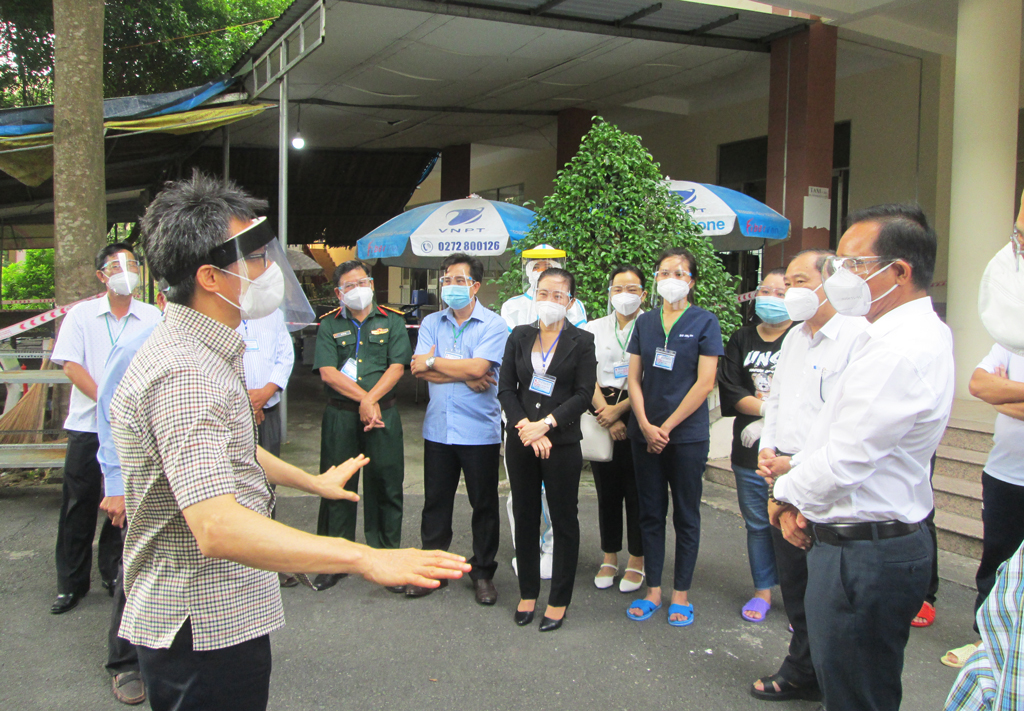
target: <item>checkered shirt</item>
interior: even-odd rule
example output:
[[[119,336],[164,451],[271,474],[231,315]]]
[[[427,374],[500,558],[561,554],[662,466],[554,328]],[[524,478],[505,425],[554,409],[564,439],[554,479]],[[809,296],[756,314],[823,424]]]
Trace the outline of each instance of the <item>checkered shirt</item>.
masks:
[[[944,708],[950,711],[998,710],[1009,711],[1020,709],[1024,703],[1024,590],[1024,545],[1011,558],[1000,566],[996,584],[978,612],[977,619],[983,645],[969,657],[950,692]]]
[[[123,557],[127,601],[119,634],[137,645],[167,649],[184,622],[191,617],[195,652],[229,647],[281,628],[284,620],[277,574],[203,555],[181,511],[211,497],[231,494],[239,504],[268,517],[275,499],[267,479],[256,459],[255,423],[243,376],[244,341],[234,330],[187,307],[169,303],[164,324],[159,325],[134,358],[114,396],[111,407],[111,425],[124,476],[126,509],[129,523]]]

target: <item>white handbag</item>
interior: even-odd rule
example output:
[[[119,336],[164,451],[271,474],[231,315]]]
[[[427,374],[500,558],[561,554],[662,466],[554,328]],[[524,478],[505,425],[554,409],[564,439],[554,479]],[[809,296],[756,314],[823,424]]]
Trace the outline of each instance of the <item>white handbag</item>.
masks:
[[[582,434],[581,446],[583,459],[593,462],[608,462],[612,460],[614,443],[608,429],[604,428],[599,424],[595,415],[587,412],[581,416],[580,423]]]

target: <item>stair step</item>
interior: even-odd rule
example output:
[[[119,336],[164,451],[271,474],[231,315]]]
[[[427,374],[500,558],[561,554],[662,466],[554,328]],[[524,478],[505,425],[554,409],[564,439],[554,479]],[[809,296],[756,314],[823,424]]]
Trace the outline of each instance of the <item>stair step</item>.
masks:
[[[981,521],[947,511],[937,510],[935,516],[939,548],[948,551],[976,559],[981,558],[983,527]]]
[[[932,480],[933,490],[936,509],[946,511],[971,518],[980,520],[982,507],[982,486],[978,482],[935,474]]]
[[[706,466],[705,475],[706,480],[734,489],[736,488],[735,475],[731,468],[731,463],[729,458],[722,458],[720,459],[709,459]]]
[[[937,451],[937,459],[935,469],[935,474],[980,483],[982,470],[987,459],[987,454],[982,452],[940,444]]]
[[[980,452],[989,452],[993,446],[992,437],[994,426],[990,423],[969,420],[950,418],[941,441],[942,445]]]

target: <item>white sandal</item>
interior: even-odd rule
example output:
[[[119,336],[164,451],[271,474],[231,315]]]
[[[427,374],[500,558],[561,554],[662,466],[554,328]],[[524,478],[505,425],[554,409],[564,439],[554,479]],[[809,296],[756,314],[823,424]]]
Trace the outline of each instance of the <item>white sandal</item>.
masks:
[[[943,665],[954,668],[962,668],[972,654],[980,648],[981,644],[976,645],[972,643],[959,648],[950,650],[939,659]],[[948,656],[953,656],[957,663],[952,662],[947,659]]]
[[[614,583],[614,578],[618,571],[617,565],[606,563],[602,563],[599,569],[599,574],[594,579],[595,586],[599,589],[606,589],[611,587]],[[605,567],[614,569],[616,573],[612,576],[601,576],[600,573]]]
[[[639,581],[635,582],[628,581],[624,575],[620,581],[619,586],[619,591],[623,593],[632,593],[639,589],[643,584],[645,576],[644,571],[629,567],[626,567],[625,573],[633,572],[638,574],[641,576]]]

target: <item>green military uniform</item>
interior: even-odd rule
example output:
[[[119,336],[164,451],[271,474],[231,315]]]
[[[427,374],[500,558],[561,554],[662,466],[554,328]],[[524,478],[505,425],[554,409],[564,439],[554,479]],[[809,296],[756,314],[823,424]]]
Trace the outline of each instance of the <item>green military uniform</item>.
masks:
[[[393,390],[380,399],[381,418],[386,426],[364,432],[358,411],[359,403],[344,396],[325,384],[328,402],[323,415],[320,466],[321,473],[360,453],[369,457],[370,463],[363,469],[364,479],[362,496],[365,540],[373,548],[400,548],[403,510],[404,455],[402,427]],[[413,354],[404,319],[395,313],[382,309],[375,303],[362,325],[349,317],[347,308],[324,317],[319,325],[313,368],[333,367],[341,371],[350,357],[356,360],[356,383],[366,391],[374,387],[389,366],[395,364],[409,365]],[[357,502],[321,499],[317,534],[355,540]],[[358,472],[345,487],[356,492],[359,478]]]

